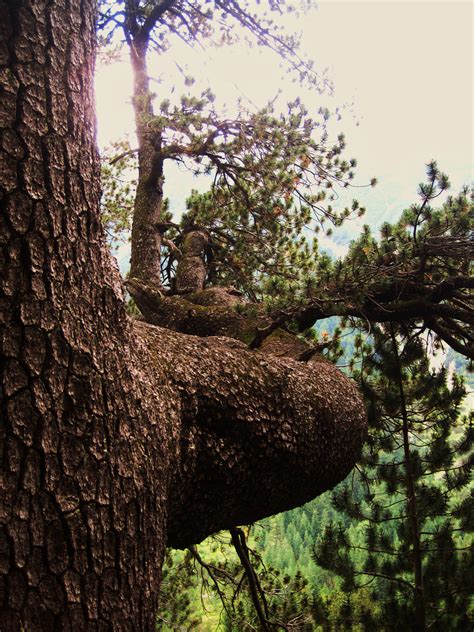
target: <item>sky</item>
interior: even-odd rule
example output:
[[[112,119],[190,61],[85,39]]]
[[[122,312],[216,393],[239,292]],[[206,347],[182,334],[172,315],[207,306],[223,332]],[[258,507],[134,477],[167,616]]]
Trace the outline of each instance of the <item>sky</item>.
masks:
[[[202,86],[208,85],[229,104],[241,97],[258,107],[263,105],[281,89],[283,99],[291,100],[298,96],[312,108],[323,104],[333,108],[347,104],[342,119],[335,128],[335,134],[344,132],[347,142],[347,156],[358,158],[357,182],[362,185],[377,177],[379,184],[373,189],[368,187],[352,190],[349,197],[358,197],[367,207],[366,217],[336,231],[333,243],[327,245],[335,255],[343,255],[348,240],[354,237],[363,222],[376,226],[396,218],[403,209],[416,201],[417,184],[424,179],[426,162],[436,159],[440,168],[450,176],[453,193],[472,181],[473,165],[473,6],[471,2],[407,1],[352,1],[323,0],[308,14],[296,21],[288,17],[288,31],[301,31],[301,50],[315,61],[316,68],[327,68],[335,87],[333,97],[306,92],[291,80],[273,53],[241,45],[225,48],[193,49],[179,43],[164,55],[150,58],[150,71],[160,82],[155,84],[157,93],[164,99],[170,86],[182,80],[181,70],[198,78]],[[133,137],[133,115],[130,103],[131,75],[127,60],[111,65],[98,64],[96,84],[99,142],[101,146],[128,133]],[[197,183],[181,172],[172,170],[166,174],[166,193],[177,207],[183,206],[185,194]]]

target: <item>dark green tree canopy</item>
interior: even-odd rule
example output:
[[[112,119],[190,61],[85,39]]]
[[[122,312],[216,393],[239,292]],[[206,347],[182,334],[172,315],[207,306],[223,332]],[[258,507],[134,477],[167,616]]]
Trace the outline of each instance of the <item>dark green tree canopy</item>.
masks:
[[[466,390],[463,379],[442,367],[436,370],[430,361],[429,345],[414,325],[406,323],[370,324],[360,321],[360,332],[355,340],[354,375],[365,396],[369,414],[370,434],[357,470],[333,495],[333,503],[339,514],[338,524],[329,524],[316,547],[315,558],[318,564],[340,576],[348,607],[340,612],[339,624],[354,618],[354,597],[361,589],[369,592],[375,606],[356,621],[368,630],[389,630],[393,620],[405,630],[465,630],[472,625],[471,588],[469,579],[473,563],[472,526],[469,522],[473,499],[470,488],[473,459],[473,418],[462,411]],[[353,523],[362,525],[357,540],[347,529],[347,518]],[[320,614],[323,619],[329,615],[323,606]],[[354,477],[357,481],[358,493],[354,493]]]

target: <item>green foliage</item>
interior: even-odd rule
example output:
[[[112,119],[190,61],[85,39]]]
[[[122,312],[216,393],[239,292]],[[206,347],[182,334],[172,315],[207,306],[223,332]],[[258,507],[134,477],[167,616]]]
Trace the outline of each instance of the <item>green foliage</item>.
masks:
[[[194,630],[200,621],[191,600],[193,596],[193,588],[195,584],[195,570],[192,563],[192,558],[190,554],[172,556],[169,550],[162,568],[163,574],[160,591],[160,609],[157,619],[157,630],[165,631],[170,630]]]
[[[329,524],[316,548],[315,561],[341,577],[343,590],[351,597],[363,588],[378,605],[379,611],[368,612],[360,618],[364,629],[391,629],[391,621],[405,629],[462,630],[472,625],[474,613],[470,607],[474,550],[468,516],[471,505],[470,484],[473,433],[472,420],[460,414],[465,391],[462,379],[448,375],[444,368],[437,370],[430,368],[425,341],[406,326],[397,329],[372,326],[367,334],[369,342],[362,343],[362,337],[356,340],[356,377],[367,400],[371,430],[359,473],[353,475],[363,487],[363,494],[354,494],[351,482],[338,489],[333,498],[334,507],[364,528],[351,534],[344,524]],[[415,612],[421,608],[425,613],[422,627]],[[350,599],[345,608],[351,610]]]
[[[328,494],[301,508],[264,520],[251,528],[247,536],[251,550],[251,559],[258,576],[268,604],[269,618],[276,626],[270,629],[278,629],[278,623],[286,625],[289,630],[313,631],[318,629],[313,609],[315,595],[329,574],[316,568],[309,555],[310,549],[328,515],[335,516]],[[196,628],[202,630],[230,630],[234,631],[259,629],[259,622],[249,595],[248,584],[236,555],[224,533],[207,540],[196,548],[201,560],[207,564],[217,581],[224,600],[224,606],[217,592],[216,586],[208,571],[199,564],[194,564],[193,587],[187,589],[186,594],[192,604],[188,616],[190,621],[197,621]],[[159,614],[160,620],[166,616],[167,626],[159,629],[167,630],[176,629],[179,624],[179,603],[171,607],[169,603]],[[170,573],[180,575],[183,571],[182,563],[183,553],[172,551],[169,556],[175,563]],[[171,611],[177,613],[173,618]]]
[[[466,188],[456,197],[451,197],[439,208],[433,208],[431,202],[443,193],[448,185],[446,176],[440,172],[435,163],[429,163],[427,170],[427,182],[420,185],[421,201],[404,212],[396,223],[382,225],[378,240],[366,225],[359,238],[351,243],[347,256],[341,262],[319,256],[314,281],[306,299],[306,307],[298,307],[293,313],[304,323],[323,317],[338,315],[347,319],[363,318],[373,323],[389,322],[406,324],[428,332],[435,351],[445,343],[461,354],[472,359],[474,355],[473,318],[473,254],[472,229],[474,217],[473,194]],[[286,299],[291,310],[291,293]]]
[[[135,175],[137,164],[135,154],[131,149],[128,139],[112,143],[110,147],[106,148],[101,157],[102,163],[101,167],[102,185],[101,214],[108,241],[113,249],[122,243],[129,240],[131,228],[136,186],[137,182]]]
[[[168,221],[167,242],[163,243],[163,286],[171,287],[177,251],[170,247],[170,240],[179,250],[183,232],[193,228],[204,228],[211,236],[206,258],[208,266],[208,284],[233,285],[255,301],[266,297],[299,296],[302,301],[312,292],[317,274],[330,263],[326,256],[318,257],[314,233],[321,229],[330,234],[329,226],[340,225],[352,214],[365,212],[356,202],[340,211],[332,206],[338,194],[332,190],[335,186],[347,187],[354,176],[355,160],[340,159],[346,143],[342,135],[332,144],[327,141],[324,118],[312,119],[298,99],[289,104],[285,113],[276,113],[274,103],[255,113],[242,109],[234,119],[224,119],[215,109],[213,95],[208,90],[198,97],[185,96],[173,107],[169,101],[162,102],[159,116],[148,116],[147,128],[160,135],[160,159],[177,161],[186,166],[196,175],[205,174],[212,178],[212,185],[206,193],[191,192],[185,214],[163,216],[163,225]],[[127,179],[137,168],[135,154],[124,142],[116,146],[117,156],[104,160],[104,218],[109,229],[115,228],[119,236],[130,228],[133,211],[133,191]],[[125,179],[124,187],[118,186]]]
[[[315,272],[313,247],[308,238],[312,230],[323,225],[324,217],[338,225],[352,212],[348,208],[337,212],[330,206],[322,206],[326,196],[324,188],[337,183],[345,187],[353,177],[352,163],[338,160],[345,146],[342,135],[332,147],[323,140],[314,140],[322,123],[311,119],[302,104],[297,100],[289,104],[286,114],[275,115],[273,104],[255,114],[242,112],[239,117],[230,121],[222,121],[215,112],[199,119],[198,130],[205,130],[197,136],[190,135],[187,117],[182,117],[180,133],[187,135],[186,144],[170,143],[181,156],[190,156],[199,162],[195,172],[213,174],[214,180],[210,190],[202,195],[194,191],[188,200],[188,209],[182,220],[182,227],[193,226],[204,227],[211,235],[211,251],[209,255],[209,283],[233,285],[253,296],[261,296],[282,283],[290,288],[303,287]]]

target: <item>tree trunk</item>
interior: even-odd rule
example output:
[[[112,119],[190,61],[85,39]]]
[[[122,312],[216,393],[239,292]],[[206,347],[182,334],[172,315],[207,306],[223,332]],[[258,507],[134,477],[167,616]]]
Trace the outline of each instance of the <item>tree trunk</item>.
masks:
[[[1,630],[153,629],[153,614],[156,604],[164,546],[169,463],[174,456],[175,438],[171,428],[178,425],[178,406],[160,366],[144,375],[140,367],[152,364],[146,349],[134,335],[124,311],[120,281],[106,251],[99,216],[99,167],[94,137],[95,126],[92,84],[95,41],[95,3],[91,0],[75,3],[12,0],[0,2],[2,83],[1,114],[2,205],[1,224],[2,254],[2,450],[3,477],[1,511]]]
[[[94,137],[93,80],[95,1],[65,3],[61,0],[0,0],[0,130],[1,215],[0,320],[2,337],[1,412],[2,475],[0,521],[0,629],[4,632],[26,630],[153,630],[165,542],[181,547],[198,541],[219,528],[247,522],[303,503],[344,478],[356,460],[365,431],[365,414],[352,382],[328,364],[306,364],[249,351],[243,343],[220,337],[200,338],[129,320],[125,312],[120,279],[105,246],[99,215],[99,168]]]
[[[152,104],[152,96],[149,89],[149,78],[146,58],[148,43],[148,34],[135,37],[130,45],[130,59],[134,77],[134,86],[133,103],[139,151],[138,156],[138,181],[134,204],[132,234],[132,246],[130,276],[152,284],[156,287],[161,287],[160,270],[162,235],[159,228],[159,223],[162,219],[164,169],[161,141],[161,131],[154,126],[154,116]]]
[[[413,626],[414,632],[426,632],[426,611],[423,570],[423,556],[418,516],[418,506],[416,492],[416,482],[410,449],[409,419],[403,383],[403,377],[396,336],[392,325],[391,332],[392,349],[395,357],[397,372],[396,376],[400,400],[400,409],[402,420],[402,426],[406,495],[407,493],[406,508],[412,541],[412,549],[410,559],[412,566],[414,578],[414,602],[415,620]]]

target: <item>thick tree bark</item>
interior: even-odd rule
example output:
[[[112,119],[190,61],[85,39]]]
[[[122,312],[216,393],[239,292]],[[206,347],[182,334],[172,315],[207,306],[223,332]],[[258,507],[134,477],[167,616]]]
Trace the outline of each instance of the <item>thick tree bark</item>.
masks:
[[[169,465],[174,453],[174,426],[178,427],[178,407],[160,366],[145,375],[139,368],[152,363],[145,348],[133,334],[125,314],[118,275],[112,267],[104,245],[98,212],[99,168],[94,139],[95,122],[92,89],[95,30],[93,0],[75,3],[13,1],[0,3],[2,84],[1,113],[1,225],[2,425],[2,485],[0,541],[0,630],[152,629],[164,546]]]
[[[143,324],[150,349],[163,344],[175,361],[168,374],[179,392],[183,392],[179,463],[174,471],[168,509],[168,541],[171,546],[180,547],[199,542],[210,533],[239,524],[249,524],[258,519],[301,505],[330,488],[349,474],[365,434],[365,415],[355,386],[334,366],[325,362],[309,366],[289,358],[276,360],[272,357],[245,349],[243,344],[228,338],[200,338],[179,335]]]
[[[132,7],[136,3],[132,0],[127,7],[129,22],[125,29],[126,34],[129,39],[130,59],[134,77],[133,103],[137,136],[139,148],[138,161],[138,181],[134,205],[132,235],[131,276],[148,281],[157,287],[161,287],[160,268],[162,234],[159,228],[159,223],[162,219],[164,169],[164,159],[162,154],[161,131],[154,126],[153,117],[152,95],[149,89],[149,77],[146,57],[149,40],[149,31],[139,28]]]
[[[204,261],[205,251],[209,241],[209,236],[207,232],[202,230],[190,230],[184,236],[181,248],[182,254],[178,262],[173,291],[178,294],[183,294],[200,291],[204,289],[207,275],[207,268]]]
[[[366,428],[362,405],[352,383],[328,364],[311,366],[249,351],[243,343],[225,338],[198,338],[126,319],[119,276],[106,250],[98,213],[99,169],[95,145],[92,85],[94,50],[94,0],[66,3],[61,0],[0,0],[0,138],[1,210],[0,324],[2,333],[1,378],[0,630],[4,631],[35,630],[153,630],[163,553],[166,541],[179,547],[198,541],[217,529],[253,520],[307,501],[345,476],[356,458]]]

